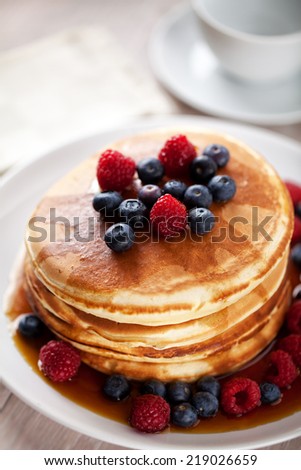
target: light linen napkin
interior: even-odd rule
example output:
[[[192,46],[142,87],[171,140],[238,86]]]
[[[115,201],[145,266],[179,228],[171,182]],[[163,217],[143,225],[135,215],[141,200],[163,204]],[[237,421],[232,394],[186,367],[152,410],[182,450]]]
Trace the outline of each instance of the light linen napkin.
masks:
[[[11,166],[14,162],[38,155],[70,141],[75,140],[116,124],[124,122],[127,118],[142,115],[166,113],[173,111],[174,104],[160,89],[152,78],[139,69],[139,65],[132,60],[106,29],[89,27],[67,31],[2,54],[0,56],[0,172]]]

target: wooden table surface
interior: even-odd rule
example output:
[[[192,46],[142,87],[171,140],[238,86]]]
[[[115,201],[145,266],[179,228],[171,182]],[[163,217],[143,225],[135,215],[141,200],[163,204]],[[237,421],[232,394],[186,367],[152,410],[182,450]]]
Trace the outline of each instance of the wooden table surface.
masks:
[[[91,25],[96,26],[101,24],[111,31],[131,56],[136,60],[140,67],[151,73],[145,52],[150,32],[157,19],[176,3],[174,0],[89,0],[82,1],[70,0],[0,0],[0,15],[1,19],[0,38],[0,52],[9,50],[13,48],[74,26]],[[4,386],[0,384],[0,409],[1,413],[0,430],[0,449],[122,449],[119,447],[93,439],[68,429],[43,416],[23,403]],[[301,123],[296,125],[272,127],[271,129],[301,141]],[[266,449],[301,449],[301,437],[276,445],[268,447]],[[178,113],[184,113],[197,114],[190,108],[174,99]]]

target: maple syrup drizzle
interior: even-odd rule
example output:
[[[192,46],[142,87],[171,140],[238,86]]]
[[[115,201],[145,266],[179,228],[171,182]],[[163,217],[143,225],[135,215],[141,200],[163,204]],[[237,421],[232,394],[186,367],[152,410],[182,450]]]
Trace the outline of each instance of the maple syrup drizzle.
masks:
[[[102,386],[106,376],[83,363],[76,378],[71,381],[63,383],[54,383],[47,379],[39,370],[37,365],[40,347],[55,336],[45,327],[44,333],[37,339],[26,339],[16,331],[13,335],[14,342],[18,350],[36,373],[59,393],[81,406],[93,412],[124,424],[128,423],[128,418],[131,405],[131,398],[119,403],[109,401],[102,393]],[[184,429],[171,426],[170,432],[201,433],[217,433],[248,429],[260,425],[280,420],[301,410],[301,377],[299,376],[295,381],[290,389],[284,390],[281,402],[276,405],[263,405],[243,416],[238,418],[226,416],[220,410],[216,417],[207,420],[203,419],[194,428]],[[21,314],[32,311],[26,299],[22,276],[18,276],[17,282],[12,296],[11,297],[7,314],[12,323]],[[252,378],[258,382],[262,381],[268,365],[268,355],[263,355],[258,361],[238,372],[234,375]],[[138,384],[133,382],[131,397],[136,395],[139,391]],[[297,285],[299,276],[293,274]]]

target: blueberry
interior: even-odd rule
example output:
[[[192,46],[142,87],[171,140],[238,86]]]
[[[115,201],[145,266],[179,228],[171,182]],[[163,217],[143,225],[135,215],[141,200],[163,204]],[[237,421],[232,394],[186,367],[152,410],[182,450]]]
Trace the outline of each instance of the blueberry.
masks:
[[[105,191],[95,195],[93,199],[93,206],[96,211],[100,212],[105,216],[109,216],[114,214],[114,212],[119,206],[123,200],[122,196],[117,192],[115,191]]]
[[[226,175],[219,175],[214,177],[208,182],[208,187],[213,197],[213,200],[218,203],[223,203],[228,201],[233,198],[236,192],[236,184],[234,180],[230,176]]]
[[[119,214],[121,221],[129,224],[133,227],[134,226],[137,228],[141,228],[144,222],[145,222],[145,218],[147,213],[147,209],[145,205],[140,200],[136,199],[126,199],[120,204],[119,209]]]
[[[205,184],[216,174],[217,170],[217,165],[213,159],[205,155],[203,155],[195,158],[192,162],[190,166],[190,176],[196,183]]]
[[[171,180],[164,184],[163,189],[163,194],[169,194],[173,196],[175,198],[182,201],[184,197],[185,192],[187,189],[187,185],[181,181],[175,180]]]
[[[188,216],[188,222],[190,226],[192,232],[198,235],[202,235],[210,232],[213,228],[215,224],[215,218],[212,212],[208,209],[197,207],[190,210]]]
[[[43,331],[43,324],[41,320],[36,316],[32,314],[25,314],[27,315],[22,315],[19,321],[17,329],[23,336],[28,337],[37,337],[41,335]]]
[[[282,394],[278,386],[272,383],[266,382],[264,382],[260,384],[261,397],[261,402],[264,404],[273,404],[278,402],[281,400]]]
[[[111,226],[105,233],[104,240],[108,247],[112,250],[116,252],[122,252],[127,250],[131,248],[134,242],[135,238],[134,230],[128,225],[123,223],[118,223]]]
[[[184,197],[184,201],[185,205],[189,208],[198,207],[208,208],[212,203],[212,196],[210,192],[206,186],[200,185],[193,185],[188,187],[185,193]]]
[[[160,197],[161,197],[162,193],[161,189],[156,185],[150,184],[148,184],[144,186],[139,190],[138,198],[144,203],[146,207],[151,208]]]
[[[206,418],[213,417],[217,414],[219,406],[218,398],[212,394],[208,392],[204,391],[199,391],[193,395],[191,402],[197,411],[199,417]]]
[[[196,386],[196,390],[198,391],[202,391],[211,393],[213,395],[218,398],[220,394],[220,389],[221,389],[219,381],[214,377],[212,376],[204,376],[197,381]]]
[[[301,243],[298,243],[292,248],[291,253],[291,257],[295,265],[301,270]]]
[[[214,160],[218,167],[224,167],[228,162],[230,157],[229,150],[225,147],[221,145],[217,144],[212,144],[210,145],[209,145],[204,149],[203,154],[207,156],[212,158]]]
[[[301,298],[301,284],[298,285],[294,288],[292,296],[293,296],[293,299],[298,300],[300,300]]]
[[[180,427],[187,428],[194,426],[197,422],[198,421],[198,417],[197,410],[189,403],[180,403],[182,404],[175,405],[171,410],[171,420],[173,424]]]
[[[154,157],[150,157],[142,160],[138,163],[137,168],[138,175],[141,180],[143,184],[155,183],[159,182],[162,178],[164,174],[164,169],[163,165],[160,160]]]
[[[110,399],[115,401],[119,401],[125,399],[130,393],[130,385],[127,379],[123,375],[119,374],[115,374],[107,377],[104,384],[103,389],[104,394]]]
[[[176,381],[170,383],[167,390],[167,395],[168,401],[172,403],[176,403],[185,402],[189,400],[191,396],[191,388],[189,384],[185,382],[180,381]]]
[[[297,216],[301,219],[301,201],[300,201],[296,204],[295,208],[295,212]]]
[[[166,387],[164,383],[160,381],[155,379],[151,379],[143,383],[141,387],[140,392],[142,394],[151,394],[160,396],[164,398],[165,398],[166,394]]]

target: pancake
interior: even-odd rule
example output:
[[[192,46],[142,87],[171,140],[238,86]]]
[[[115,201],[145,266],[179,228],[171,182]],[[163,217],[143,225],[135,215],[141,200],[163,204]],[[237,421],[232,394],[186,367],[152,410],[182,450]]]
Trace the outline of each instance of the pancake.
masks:
[[[102,239],[108,223],[100,218],[91,205],[93,196],[98,190],[95,173],[99,153],[85,161],[50,189],[35,210],[26,230],[25,289],[33,309],[57,337],[72,344],[81,351],[82,360],[102,372],[109,374],[118,372],[137,380],[155,378],[167,381],[177,379],[192,381],[205,374],[215,375],[226,374],[237,369],[260,353],[275,337],[282,323],[290,298],[292,287],[287,271],[290,241],[293,227],[293,208],[286,188],[273,168],[256,152],[234,138],[200,129],[181,130],[199,150],[212,142],[224,145],[230,150],[231,158],[226,168],[218,173],[230,175],[236,181],[237,191],[233,199],[224,205],[213,204],[211,209],[217,219],[213,232],[203,237],[193,236],[188,229],[183,236],[175,241],[158,239],[138,233],[139,239],[129,251],[117,254],[111,251]],[[128,137],[105,147],[116,149],[138,161],[147,156],[156,155],[170,136],[179,133],[179,129],[169,129]],[[124,198],[135,197],[141,181],[136,178],[131,186],[123,194]]]
[[[42,225],[47,232],[46,240],[36,241],[37,234],[31,223],[27,226],[26,241],[27,249],[37,277],[54,295],[73,307],[101,318],[121,323],[145,325],[170,325],[204,317],[231,305],[251,292],[267,278],[272,268],[278,265],[286,252],[292,232],[292,206],[285,187],[272,167],[256,152],[233,138],[203,130],[187,131],[180,129],[200,149],[213,142],[225,145],[230,150],[231,158],[224,172],[234,178],[237,184],[237,193],[230,203],[223,205],[213,204],[212,211],[219,219],[212,233],[200,241],[188,237],[176,243],[146,241],[119,255],[111,251],[103,241],[105,223],[98,220],[91,204],[95,182],[95,171],[98,155],[93,156],[60,181],[49,191],[35,210],[33,217],[45,217],[46,223]],[[131,156],[136,160],[149,155],[156,155],[168,137],[179,132],[178,128],[133,136],[107,146]],[[50,222],[50,208],[55,208],[57,217],[64,217],[71,222],[69,243],[65,241],[64,225]],[[265,227],[269,239],[260,235],[256,236],[256,226],[266,218],[270,218]],[[236,236],[245,236],[244,240],[239,242],[229,235],[233,229],[233,219],[239,217],[241,222],[236,224]],[[90,241],[84,243],[76,239],[76,232],[83,237],[90,235]],[[50,241],[51,233],[55,228],[57,232],[56,242]],[[224,230],[227,234],[222,242],[216,242]],[[137,188],[140,181],[136,180],[133,185]],[[94,222],[89,229],[89,220]]]
[[[291,286],[287,280],[273,309],[264,313],[265,321],[259,327],[255,327],[244,335],[237,336],[236,341],[231,340],[229,344],[217,342],[213,349],[205,354],[188,354],[184,356],[171,358],[158,361],[146,356],[130,356],[105,349],[92,347],[73,341],[59,334],[57,335],[60,339],[68,341],[81,351],[82,360],[90,366],[108,374],[121,373],[132,379],[143,380],[154,378],[165,381],[180,380],[193,381],[204,375],[223,375],[238,369],[255,357],[257,353],[269,345],[276,335],[283,321],[291,296]],[[221,344],[223,345],[220,350],[215,347]]]
[[[162,354],[163,348],[178,347],[203,341],[221,334],[237,324],[241,324],[254,312],[258,311],[263,305],[267,305],[278,289],[284,277],[286,270],[288,254],[286,254],[279,266],[276,267],[262,285],[258,286],[255,290],[236,303],[211,315],[198,319],[175,325],[155,326],[149,326],[133,324],[122,324],[99,318],[76,309],[54,296],[36,277],[30,263],[27,261],[26,266],[27,288],[29,297],[33,306],[41,318],[51,330],[71,339],[86,344],[114,349],[124,352],[132,352],[133,349],[141,347],[151,347],[158,350],[158,355]]]

